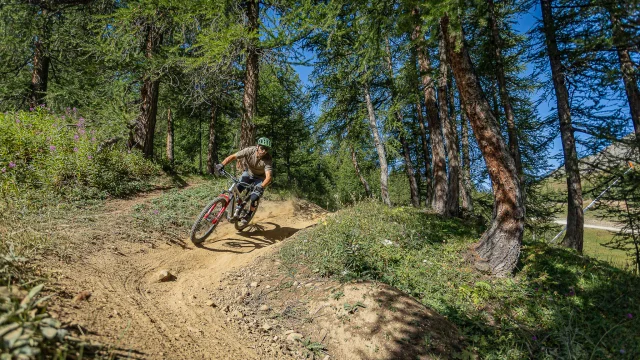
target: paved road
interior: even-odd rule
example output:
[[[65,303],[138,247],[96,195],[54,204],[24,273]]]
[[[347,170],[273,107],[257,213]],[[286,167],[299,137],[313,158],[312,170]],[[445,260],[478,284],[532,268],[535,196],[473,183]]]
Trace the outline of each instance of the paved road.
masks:
[[[618,227],[608,226],[594,225],[585,223],[583,228],[590,228],[597,229],[606,230],[614,232],[618,232],[622,231],[622,228]],[[566,219],[557,219],[553,221],[558,224],[565,225],[567,223]]]

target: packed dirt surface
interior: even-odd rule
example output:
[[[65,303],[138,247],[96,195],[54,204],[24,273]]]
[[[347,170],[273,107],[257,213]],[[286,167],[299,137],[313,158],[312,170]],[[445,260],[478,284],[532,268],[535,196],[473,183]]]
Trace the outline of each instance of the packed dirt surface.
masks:
[[[143,359],[386,359],[418,358],[423,359],[448,357],[457,350],[458,330],[445,319],[406,295],[380,284],[342,284],[315,277],[302,271],[291,273],[280,262],[278,251],[282,241],[313,225],[326,214],[320,207],[300,201],[263,201],[248,230],[239,234],[231,224],[225,222],[199,247],[191,244],[186,233],[179,237],[144,232],[132,225],[131,207],[161,194],[157,192],[130,199],[109,201],[104,210],[54,227],[52,231],[65,232],[70,240],[58,262],[47,261],[45,268],[51,275],[54,296],[49,310],[80,338],[91,344],[107,346],[101,353],[109,357]]]
[[[115,345],[114,354],[133,358],[172,359],[258,359],[254,341],[241,342],[235,330],[223,322],[226,317],[208,303],[217,290],[220,276],[225,272],[244,265],[276,243],[313,224],[320,213],[315,207],[306,211],[290,201],[264,202],[255,217],[249,233],[239,233],[228,223],[222,224],[200,248],[181,241],[165,242],[161,241],[139,242],[127,241],[123,231],[127,228],[127,213],[132,205],[150,197],[148,196],[132,201],[115,201],[90,229],[74,226],[74,234],[84,237],[90,244],[84,245],[85,256],[79,259],[55,264],[51,270],[55,279],[54,286],[58,293],[51,307],[53,314],[91,341]],[[170,272],[170,281],[159,281],[163,270]]]

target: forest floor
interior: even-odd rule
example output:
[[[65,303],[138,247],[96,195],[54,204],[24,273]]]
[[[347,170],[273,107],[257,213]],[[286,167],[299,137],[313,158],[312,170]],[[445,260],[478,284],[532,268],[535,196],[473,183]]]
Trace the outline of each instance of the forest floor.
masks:
[[[406,295],[379,284],[343,284],[318,278],[311,274],[289,274],[280,263],[278,252],[281,243],[297,232],[313,226],[328,214],[319,207],[299,200],[264,201],[248,231],[239,234],[230,223],[221,224],[202,246],[192,246],[186,233],[173,236],[136,226],[132,212],[134,207],[163,195],[161,190],[126,199],[107,201],[100,209],[69,219],[60,219],[51,224],[50,231],[64,235],[68,241],[59,244],[58,257],[41,260],[45,272],[51,280],[48,286],[53,296],[49,307],[51,314],[82,339],[103,349],[101,353],[109,357],[156,359],[278,359],[288,358],[349,359],[367,358],[390,359],[402,354],[416,358],[432,358],[432,354],[446,354],[457,348],[458,330],[444,318]],[[433,350],[430,356],[422,353],[424,339],[429,339]]]

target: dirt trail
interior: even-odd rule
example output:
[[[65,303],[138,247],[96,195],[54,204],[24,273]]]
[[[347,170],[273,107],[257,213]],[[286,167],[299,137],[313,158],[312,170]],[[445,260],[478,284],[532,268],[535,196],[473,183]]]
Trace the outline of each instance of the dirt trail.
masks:
[[[227,315],[207,304],[214,294],[221,290],[219,280],[222,274],[232,269],[246,264],[261,255],[274,250],[272,246],[316,222],[319,213],[302,209],[292,201],[264,202],[253,220],[254,225],[248,232],[239,233],[228,223],[222,224],[200,248],[191,245],[184,234],[185,246],[178,246],[162,241],[141,242],[118,240],[128,209],[141,199],[134,199],[109,205],[99,221],[105,220],[103,224],[120,222],[119,230],[91,228],[93,241],[103,233],[105,240],[77,262],[55,264],[52,271],[57,280],[53,283],[59,294],[52,307],[54,314],[92,341],[115,345],[114,354],[135,358],[164,359],[258,359],[254,343],[243,343],[237,333],[223,321]],[[158,282],[158,273],[165,268],[175,275],[174,281]],[[73,297],[85,290],[91,291],[90,299],[74,302]],[[118,216],[120,220],[107,219],[111,216]]]

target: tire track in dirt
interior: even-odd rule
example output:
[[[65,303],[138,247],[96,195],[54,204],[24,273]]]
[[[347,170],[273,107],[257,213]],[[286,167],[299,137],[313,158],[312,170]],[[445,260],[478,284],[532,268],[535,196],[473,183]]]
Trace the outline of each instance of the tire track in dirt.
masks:
[[[248,263],[257,257],[275,249],[274,245],[307,227],[312,226],[323,213],[320,209],[300,206],[291,201],[270,202],[264,201],[254,220],[255,225],[246,233],[237,233],[231,224],[223,223],[201,247],[188,246],[184,248],[166,243],[159,245],[119,241],[85,257],[79,262],[64,265],[57,269],[63,276],[58,284],[70,295],[85,290],[92,290],[92,297],[86,302],[74,303],[69,299],[60,299],[58,311],[63,322],[79,325],[88,331],[87,339],[113,345],[123,352],[130,351],[131,358],[170,359],[195,358],[201,359],[258,358],[254,343],[243,343],[235,331],[225,321],[228,315],[219,309],[207,305],[207,301],[220,289],[219,280],[225,272]],[[158,283],[156,276],[161,269],[169,269],[176,277],[175,281]]]

